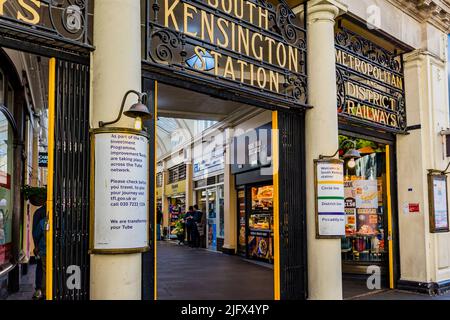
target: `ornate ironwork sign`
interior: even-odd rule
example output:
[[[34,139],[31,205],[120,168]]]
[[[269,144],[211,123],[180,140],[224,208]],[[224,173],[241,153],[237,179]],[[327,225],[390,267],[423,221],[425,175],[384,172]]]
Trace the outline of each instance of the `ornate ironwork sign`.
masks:
[[[93,2],[86,0],[0,0],[0,33],[2,37],[7,37],[26,41],[26,42],[38,44],[75,52],[82,51],[88,51],[91,49],[92,29],[91,27],[93,18]]]
[[[406,117],[404,83],[403,61],[401,56],[383,49],[372,42],[344,28],[340,28],[335,35],[336,59],[337,69],[338,103],[338,112],[341,117],[365,124],[391,132],[404,132],[407,126]]]
[[[198,82],[222,89],[240,96],[261,100],[268,104],[295,107],[306,107],[307,86],[306,71],[306,26],[303,19],[299,19],[283,0],[275,5],[264,0],[146,0],[146,42],[144,60],[144,66],[153,72],[169,74],[187,82]]]

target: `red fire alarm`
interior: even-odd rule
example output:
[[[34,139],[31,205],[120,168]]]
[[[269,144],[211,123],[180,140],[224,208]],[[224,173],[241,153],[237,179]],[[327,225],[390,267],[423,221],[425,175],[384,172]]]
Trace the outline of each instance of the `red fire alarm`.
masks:
[[[420,204],[418,203],[410,203],[409,206],[409,212],[412,213],[416,213],[420,212]]]

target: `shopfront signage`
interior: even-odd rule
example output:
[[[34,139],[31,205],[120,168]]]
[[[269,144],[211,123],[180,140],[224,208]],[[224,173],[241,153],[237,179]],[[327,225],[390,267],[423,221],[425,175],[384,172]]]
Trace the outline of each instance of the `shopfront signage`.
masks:
[[[41,167],[46,168],[48,165],[48,153],[46,152],[40,152],[39,155],[38,159],[38,163],[39,167]]]
[[[164,195],[169,197],[172,196],[182,194],[186,192],[186,180],[182,180],[175,183],[166,185],[165,188],[165,193]]]
[[[429,189],[430,231],[431,233],[448,232],[450,231],[449,221],[448,202],[447,175],[431,170],[429,171],[428,178]]]
[[[202,147],[200,151],[204,151],[202,154],[197,156],[194,161],[193,166],[193,177],[195,180],[202,179],[213,175],[219,171],[223,170],[225,165],[224,150],[223,146],[217,146],[210,151],[206,146],[205,151]],[[195,150],[194,148],[194,153],[199,153]]]
[[[126,252],[141,252],[147,250],[148,245],[149,215],[149,198],[148,189],[149,173],[148,169],[149,157],[149,147],[147,135],[134,130],[110,129],[112,131],[102,130],[94,131],[92,136],[94,157],[93,166],[94,176],[91,199],[93,211],[91,215],[93,220],[91,234],[91,252],[115,253]]]
[[[232,174],[244,172],[270,166],[272,163],[272,123],[267,124],[252,130],[248,131],[236,136],[233,140],[231,148],[231,156],[233,161],[231,167]]]
[[[91,28],[93,16],[93,3],[88,0],[79,1],[63,0],[56,1],[32,0],[0,0],[0,34],[5,37],[42,45],[56,47],[73,51],[87,50],[91,49],[89,41],[92,35],[92,28]],[[53,40],[50,44],[49,39]]]
[[[362,123],[391,132],[404,132],[406,128],[406,118],[403,63],[400,55],[383,49],[372,42],[348,30],[342,28],[337,31],[335,38],[338,94],[338,112],[340,116],[353,122]]]
[[[342,160],[329,159],[331,160],[315,160],[316,198],[316,238],[339,238],[345,236],[346,216],[345,204],[344,175],[344,166]]]
[[[280,1],[277,5],[261,0],[147,0],[146,53],[144,59],[148,67],[155,72],[155,66],[165,73],[172,71],[173,75],[190,82],[195,81],[212,84],[226,89],[239,95],[289,106],[305,107],[307,90],[305,65],[306,57],[306,33],[304,27],[284,1]]]

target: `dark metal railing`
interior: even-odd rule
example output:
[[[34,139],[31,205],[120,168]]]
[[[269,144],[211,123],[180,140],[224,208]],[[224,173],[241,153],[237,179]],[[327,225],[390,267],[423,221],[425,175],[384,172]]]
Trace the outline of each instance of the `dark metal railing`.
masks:
[[[89,190],[90,172],[89,111],[89,66],[58,60],[57,64],[56,81],[55,140],[54,187],[53,195],[54,199],[54,209],[53,241],[54,245],[53,258],[53,300],[86,300],[89,296]],[[78,271],[80,271],[80,278],[68,279]],[[75,284],[79,280],[79,287]]]

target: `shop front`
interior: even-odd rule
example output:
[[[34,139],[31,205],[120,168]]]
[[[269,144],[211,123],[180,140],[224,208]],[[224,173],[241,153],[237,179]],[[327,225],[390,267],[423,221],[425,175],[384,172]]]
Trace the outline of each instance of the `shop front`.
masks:
[[[222,251],[224,240],[224,189],[223,182],[224,177],[222,173],[221,175],[210,177],[204,180],[194,181],[197,205],[198,205],[200,211],[202,211],[205,216],[206,226],[205,225],[206,230],[204,239],[206,243],[201,243],[208,249],[216,251]]]
[[[8,272],[14,267],[14,263],[16,256],[15,252],[19,244],[15,243],[13,235],[16,231],[13,227],[14,213],[14,193],[17,192],[17,182],[14,175],[14,163],[20,161],[15,154],[16,147],[14,142],[17,138],[17,125],[14,115],[16,112],[21,113],[16,106],[17,102],[20,98],[20,93],[15,90],[13,85],[16,75],[8,72],[13,65],[6,69],[5,58],[5,53],[1,51],[3,65],[0,70],[0,300],[7,290],[7,279]]]
[[[234,153],[235,162],[233,163],[231,172],[235,177],[235,181],[237,196],[237,253],[243,257],[263,261],[269,263],[273,263],[274,259],[274,195],[273,176],[265,170],[272,165],[271,132],[272,123],[269,123],[250,131],[249,133],[236,137],[232,149]]]
[[[224,190],[224,151],[223,146],[216,146],[211,150],[206,146],[202,146],[201,150],[197,150],[194,146],[193,176],[193,180],[195,196],[195,202],[198,206],[200,211],[205,215],[206,229],[203,246],[211,250],[218,251],[222,251],[224,240],[224,203],[225,199]]]
[[[185,167],[183,164],[182,166],[178,166],[169,170],[169,184],[164,187],[164,196],[167,200],[168,206],[168,222],[167,237],[171,239],[175,239],[178,237],[174,234],[171,233],[175,228],[178,221],[186,211],[186,182],[185,177],[180,180],[176,177],[174,177],[173,172],[177,171],[179,172],[181,167]]]
[[[346,224],[344,237],[341,242],[342,270],[345,278],[365,277],[376,269],[382,277],[384,287],[393,288],[399,276],[397,259],[398,247],[396,200],[396,164],[395,159],[396,135],[406,133],[406,107],[404,89],[403,63],[401,55],[405,47],[377,36],[358,24],[343,17],[337,24],[335,32],[336,62],[338,86],[339,140],[339,156],[344,162],[344,183]]]

